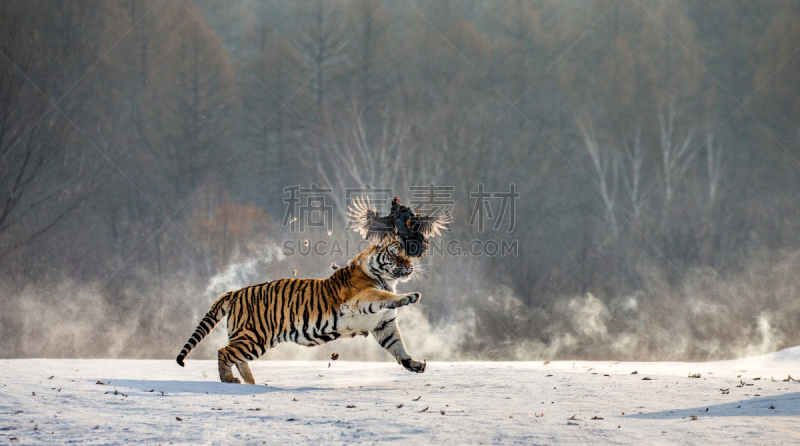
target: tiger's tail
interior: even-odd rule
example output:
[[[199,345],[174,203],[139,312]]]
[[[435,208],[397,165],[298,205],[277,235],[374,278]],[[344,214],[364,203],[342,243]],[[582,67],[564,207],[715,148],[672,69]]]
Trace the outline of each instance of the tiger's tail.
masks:
[[[229,292],[217,299],[209,311],[202,319],[195,331],[176,358],[177,364],[184,368],[184,359],[193,349],[198,344],[213,330],[221,318],[225,316],[228,310],[228,304],[232,293]]]

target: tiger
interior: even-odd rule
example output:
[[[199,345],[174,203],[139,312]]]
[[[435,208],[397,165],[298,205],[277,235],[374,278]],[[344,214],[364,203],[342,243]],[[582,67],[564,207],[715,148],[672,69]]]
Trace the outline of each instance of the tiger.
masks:
[[[397,283],[407,281],[414,272],[413,262],[405,255],[400,242],[394,242],[370,245],[345,266],[336,270],[326,279],[295,278],[278,280],[250,286],[226,293],[215,301],[175,360],[182,368],[186,357],[198,343],[202,341],[223,317],[227,317],[228,345],[218,350],[218,364],[220,380],[226,383],[241,383],[231,372],[234,364],[245,383],[256,384],[247,362],[256,359],[281,342],[292,342],[310,347],[320,345],[342,337],[368,336],[372,334],[381,347],[393,356],[409,372],[424,373],[426,368],[426,360],[416,362],[407,351],[396,321],[398,308],[419,302],[421,293],[394,294]]]

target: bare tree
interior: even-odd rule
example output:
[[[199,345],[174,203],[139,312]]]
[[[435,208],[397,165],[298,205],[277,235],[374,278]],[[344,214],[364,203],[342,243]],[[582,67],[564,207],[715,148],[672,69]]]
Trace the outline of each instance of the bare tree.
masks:
[[[96,161],[87,155],[88,146],[78,147],[75,140],[81,138],[76,132],[70,115],[88,99],[88,94],[81,92],[70,97],[68,101],[57,103],[52,96],[70,76],[71,61],[65,61],[61,55],[77,48],[70,47],[70,41],[58,41],[37,15],[23,9],[15,11],[15,4],[3,6],[0,15],[3,25],[0,30],[0,235],[2,248],[11,250],[28,244],[54,228],[81,205],[97,189]]]
[[[402,114],[394,115],[386,108],[380,112],[380,126],[376,129],[371,128],[366,123],[362,112],[354,105],[348,118],[339,123],[328,125],[324,139],[318,143],[322,150],[317,150],[317,143],[307,146],[301,161],[321,177],[325,185],[341,191],[348,187],[362,187],[366,184],[396,187],[415,177],[415,164],[406,162],[407,158],[411,158],[410,126]],[[347,206],[338,195],[334,195],[334,201],[341,210]]]
[[[641,181],[641,172],[644,161],[644,157],[641,146],[641,125],[637,125],[633,140],[630,145],[626,140],[624,147],[624,152],[623,156],[630,167],[630,174],[628,174],[627,166],[622,166],[621,170],[624,183],[634,211],[634,220],[638,222],[641,218],[641,210],[640,195],[641,189],[640,185]]]
[[[663,166],[664,184],[665,198],[668,203],[672,200],[674,193],[674,189],[676,185],[685,172],[696,152],[687,153],[692,139],[692,134],[690,131],[680,144],[673,143],[674,123],[676,112],[676,108],[674,104],[670,104],[666,113],[659,109],[660,138]]]
[[[617,221],[615,213],[615,206],[619,169],[618,157],[610,150],[601,150],[596,138],[594,127],[590,119],[578,119],[578,124],[597,175],[597,188],[604,204],[605,218],[609,225],[612,232],[616,237],[617,229]]]
[[[331,100],[329,96],[334,69],[344,60],[345,55],[339,52],[344,40],[342,36],[340,6],[339,2],[331,2],[320,0],[307,0],[296,3],[297,13],[300,18],[302,31],[295,39],[305,60],[306,70],[311,79],[308,86],[313,96],[313,100],[316,105],[316,115],[318,122],[322,120],[325,114],[325,107]]]
[[[707,137],[705,146],[706,150],[708,181],[708,190],[709,200],[712,204],[716,199],[719,192],[719,187],[722,173],[721,168],[722,150],[720,146],[715,147],[714,140],[714,133],[710,131]]]

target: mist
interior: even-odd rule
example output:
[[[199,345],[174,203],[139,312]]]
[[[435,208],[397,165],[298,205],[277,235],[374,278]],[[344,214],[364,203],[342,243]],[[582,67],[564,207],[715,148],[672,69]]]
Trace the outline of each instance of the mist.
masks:
[[[286,277],[328,277],[331,263],[343,265],[358,253],[359,237],[347,227],[346,208],[356,196],[367,195],[382,213],[393,195],[423,212],[449,211],[454,220],[427,256],[415,262],[418,274],[398,290],[422,292],[421,303],[401,309],[398,323],[410,353],[430,361],[537,360],[703,361],[757,355],[800,344],[797,273],[800,269],[800,78],[800,3],[601,0],[492,2],[462,1],[421,2],[401,0],[211,1],[5,1],[0,11],[0,358],[174,358],[214,300],[229,290]],[[266,359],[327,360],[334,351],[344,360],[392,360],[372,339],[358,337],[311,348],[283,344],[267,352]],[[189,357],[211,359],[224,343],[224,321]],[[308,210],[314,197],[322,200],[322,226]]]
[[[423,301],[399,311],[398,323],[409,351],[419,357],[439,361],[512,360],[709,360],[761,355],[797,341],[796,322],[800,316],[800,304],[791,298],[795,291],[794,276],[800,265],[800,258],[796,253],[778,261],[764,259],[749,265],[739,277],[722,277],[710,270],[695,270],[676,288],[671,287],[659,271],[649,270],[645,290],[626,295],[596,296],[592,293],[559,296],[550,307],[531,308],[508,286],[493,283],[484,275],[459,278],[457,287],[444,281],[426,283],[419,276],[398,286],[401,291],[422,290]],[[48,287],[27,287],[13,304],[4,306],[3,313],[7,332],[1,355],[9,357],[106,358],[171,358],[179,350],[214,300],[226,291],[284,276],[297,265],[282,253],[278,245],[269,241],[262,243],[248,256],[207,278],[177,276],[164,285],[167,295],[159,299],[157,289],[130,289],[121,293],[133,303],[123,309],[105,300],[97,285],[63,281]],[[384,361],[392,359],[372,338],[355,337],[312,348],[284,343],[266,352],[265,358],[299,360],[328,360],[334,351],[345,361]],[[194,359],[213,359],[226,342],[225,321],[221,323],[192,353]],[[436,266],[438,275],[454,277],[463,269],[443,264]],[[321,265],[313,277],[323,277],[331,271]]]

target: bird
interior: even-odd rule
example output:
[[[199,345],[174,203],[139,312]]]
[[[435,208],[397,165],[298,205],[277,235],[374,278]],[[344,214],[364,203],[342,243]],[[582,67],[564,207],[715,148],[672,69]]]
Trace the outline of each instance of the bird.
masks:
[[[341,267],[335,263],[337,262],[333,262],[330,266],[331,269],[334,270],[334,271],[339,269]]]
[[[352,229],[357,232],[366,240],[372,243],[385,243],[395,239],[401,242],[406,256],[414,258],[420,258],[427,252],[429,245],[428,238],[437,235],[441,235],[441,230],[447,230],[451,219],[449,213],[445,212],[437,216],[424,216],[419,213],[414,213],[411,208],[401,204],[399,198],[395,196],[392,201],[391,210],[387,216],[381,217],[375,209],[371,208],[369,198],[357,197],[349,207],[348,214]]]

